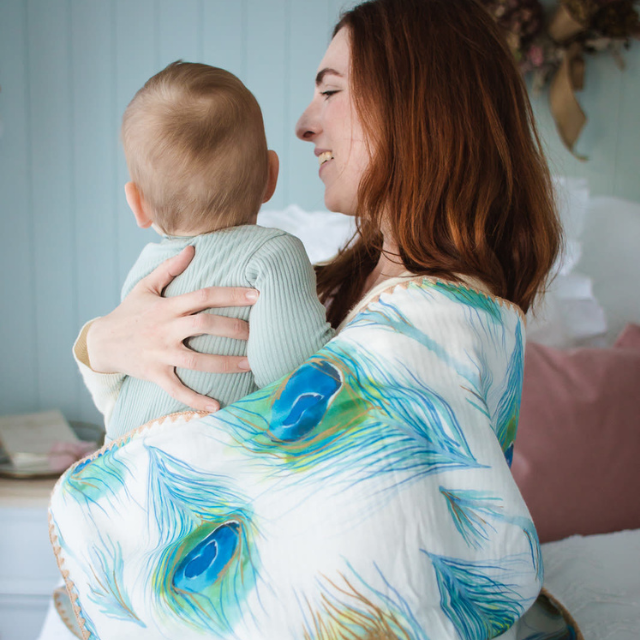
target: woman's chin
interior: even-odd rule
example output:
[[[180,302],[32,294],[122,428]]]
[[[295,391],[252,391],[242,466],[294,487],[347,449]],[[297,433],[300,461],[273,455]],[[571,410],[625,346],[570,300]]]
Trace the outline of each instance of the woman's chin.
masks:
[[[328,194],[325,190],[324,202],[327,209],[332,212],[340,213],[344,215],[351,216],[355,216],[356,208],[344,202],[337,199],[331,197],[331,194]]]

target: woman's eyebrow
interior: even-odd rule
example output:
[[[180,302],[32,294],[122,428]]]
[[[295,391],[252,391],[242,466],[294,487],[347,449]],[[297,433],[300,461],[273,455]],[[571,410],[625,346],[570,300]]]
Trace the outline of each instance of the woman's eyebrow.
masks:
[[[315,82],[316,86],[321,84],[325,76],[329,74],[334,75],[341,77],[345,77],[341,73],[334,69],[330,68],[324,68],[319,71],[316,77]]]

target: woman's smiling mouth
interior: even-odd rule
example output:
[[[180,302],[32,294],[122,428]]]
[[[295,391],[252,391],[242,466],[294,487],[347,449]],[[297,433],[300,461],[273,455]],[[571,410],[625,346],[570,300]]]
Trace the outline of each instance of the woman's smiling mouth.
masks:
[[[333,158],[331,151],[325,151],[318,156],[318,161],[320,166],[322,166],[327,162]]]

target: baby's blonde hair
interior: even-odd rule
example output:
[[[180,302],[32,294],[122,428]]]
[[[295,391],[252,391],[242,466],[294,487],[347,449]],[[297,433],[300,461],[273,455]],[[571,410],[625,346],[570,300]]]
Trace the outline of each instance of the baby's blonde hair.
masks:
[[[166,233],[188,230],[194,234],[250,222],[257,213],[263,200],[268,178],[268,152],[261,110],[255,98],[239,79],[229,72],[203,64],[176,61],[150,79],[137,93],[125,111],[122,124],[122,140],[131,178],[154,215],[154,221]]]

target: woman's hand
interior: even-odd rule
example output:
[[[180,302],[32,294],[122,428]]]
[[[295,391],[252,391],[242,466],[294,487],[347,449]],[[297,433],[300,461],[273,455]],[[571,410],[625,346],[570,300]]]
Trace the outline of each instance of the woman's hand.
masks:
[[[259,293],[252,289],[223,287],[213,287],[170,298],[161,297],[162,292],[171,281],[185,270],[194,256],[195,249],[189,245],[177,256],[165,262],[137,284],[131,292],[113,312],[93,322],[87,334],[87,346],[91,368],[95,371],[106,373],[121,373],[156,383],[175,399],[197,410],[216,411],[220,407],[216,401],[196,393],[182,384],[175,372],[176,367],[216,373],[230,373],[248,371],[249,365],[247,357],[223,356],[197,353],[182,344],[185,339],[195,335],[208,334],[246,340],[249,332],[248,324],[241,320],[197,312],[211,308],[253,305]]]

